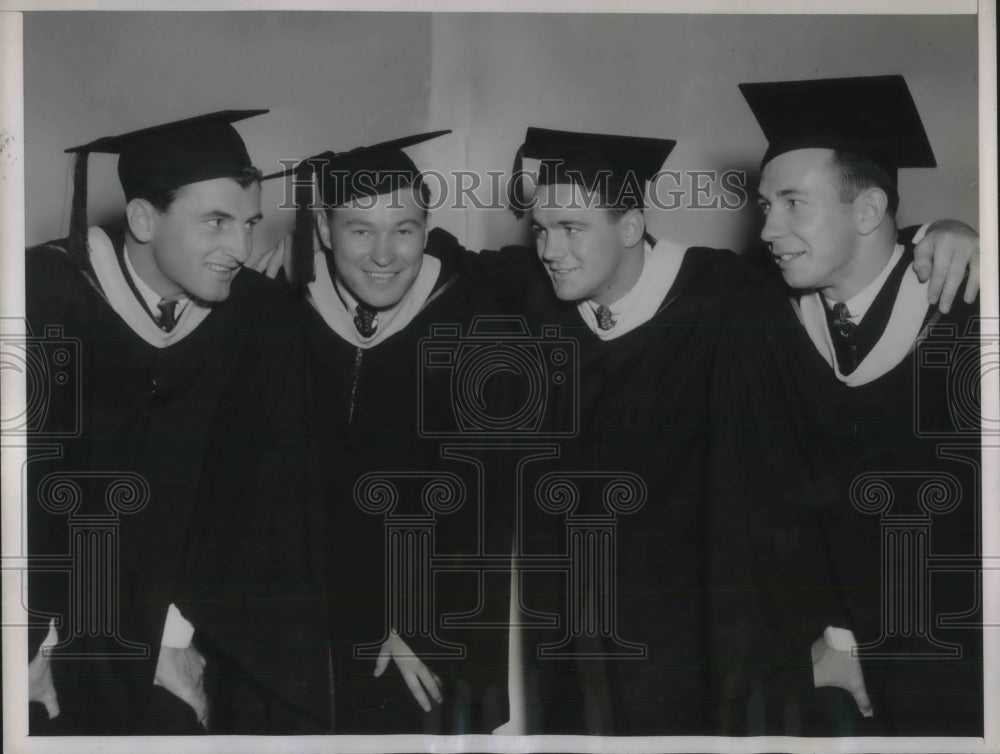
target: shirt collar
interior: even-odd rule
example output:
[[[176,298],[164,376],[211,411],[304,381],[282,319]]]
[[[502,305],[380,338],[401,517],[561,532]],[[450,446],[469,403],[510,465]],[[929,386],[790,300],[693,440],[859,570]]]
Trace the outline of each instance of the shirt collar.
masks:
[[[662,305],[675,280],[686,253],[685,248],[669,240],[660,239],[653,248],[648,241],[643,243],[644,265],[638,280],[632,289],[609,307],[615,323],[610,330],[602,330],[596,313],[600,306],[593,301],[588,300],[578,303],[577,308],[585,324],[601,340],[613,340],[643,325],[655,315]]]
[[[638,278],[632,288],[617,300],[608,306],[614,318],[618,319],[622,313],[630,310],[643,295],[649,276],[649,257],[652,252],[652,247],[648,242],[644,242],[643,267]],[[596,314],[601,305],[589,298],[587,303]],[[645,274],[646,280],[642,279]]]
[[[894,268],[902,257],[904,250],[903,245],[897,244],[884,268],[880,273],[866,288],[844,303],[850,313],[850,319],[858,325],[866,314]],[[831,310],[837,302],[824,295],[823,298]]]
[[[124,258],[127,271],[148,309],[155,317],[158,313],[158,304],[165,299],[150,288],[143,280],[136,271],[131,262],[128,247],[126,243],[124,251]],[[179,318],[181,312],[190,298],[184,295],[180,295],[174,299],[178,302],[175,311],[175,317]]]

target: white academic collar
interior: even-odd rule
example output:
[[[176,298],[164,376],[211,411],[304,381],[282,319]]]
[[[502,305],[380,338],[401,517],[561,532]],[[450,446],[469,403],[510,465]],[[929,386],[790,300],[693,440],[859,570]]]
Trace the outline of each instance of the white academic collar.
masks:
[[[168,333],[162,331],[151,318],[146,309],[134,294],[119,263],[111,240],[100,227],[91,227],[88,232],[88,246],[90,262],[102,292],[111,307],[132,330],[145,341],[156,348],[166,348],[181,340],[196,329],[212,310],[209,306],[191,299],[178,317],[174,329]],[[135,276],[134,280],[138,288],[139,277]]]
[[[613,340],[639,327],[649,321],[659,309],[676,278],[685,254],[686,248],[672,241],[664,239],[658,241],[655,247],[644,241],[644,264],[638,280],[626,294],[609,306],[615,323],[611,329],[604,330],[599,327],[597,314],[598,304],[591,299],[578,304],[577,309],[588,328],[602,340]]]
[[[921,283],[911,265],[905,271],[884,332],[870,352],[849,375],[844,375],[839,368],[821,296],[818,292],[808,293],[793,301],[793,305],[814,346],[831,368],[839,381],[851,387],[856,387],[872,382],[891,371],[908,355],[923,336],[926,329],[924,325],[930,305],[927,298],[928,282]]]
[[[125,263],[128,273],[151,313],[157,314],[159,303],[165,299],[150,288],[136,271],[131,261],[127,243],[125,243],[123,253]],[[177,304],[174,314],[178,320],[190,298],[185,295],[175,297]]]
[[[329,327],[343,339],[358,348],[365,349],[372,348],[406,327],[420,311],[432,292],[440,274],[441,264],[437,258],[424,253],[420,269],[413,283],[400,301],[392,307],[378,312],[378,326],[374,334],[367,338],[361,336],[353,322],[358,302],[339,282],[335,284],[331,278],[324,251],[317,251],[314,258],[315,280],[309,284],[307,298]]]
[[[903,257],[904,247],[900,244],[896,244],[888,261],[880,273],[868,286],[844,303],[849,311],[851,320],[856,324],[860,324],[863,318],[867,313],[875,299],[898,262]],[[824,294],[823,298],[831,310],[838,303]]]

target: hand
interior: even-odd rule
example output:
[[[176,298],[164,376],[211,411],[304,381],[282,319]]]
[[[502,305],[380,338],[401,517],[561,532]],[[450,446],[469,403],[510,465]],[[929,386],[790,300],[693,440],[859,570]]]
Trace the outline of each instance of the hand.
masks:
[[[207,661],[192,644],[185,648],[174,648],[161,645],[153,685],[162,687],[186,703],[195,711],[199,723],[208,729],[208,701],[204,686],[204,669]]]
[[[394,660],[413,696],[426,713],[432,709],[428,694],[438,703],[442,703],[441,682],[411,650],[395,631],[391,631],[390,637],[383,645],[377,661],[374,676],[379,678],[387,668],[390,658]]]
[[[290,254],[290,250],[292,246],[292,236],[290,233],[280,240],[273,248],[266,252],[252,264],[252,268],[272,279],[276,278],[278,271],[284,267],[286,272],[286,278],[288,273],[287,264]]]
[[[860,662],[858,658],[853,656],[850,650],[840,651],[833,648],[828,644],[825,637],[820,637],[811,647],[814,683],[814,687],[832,686],[841,688],[851,693],[862,715],[867,718],[875,716],[866,691]]]
[[[954,220],[941,220],[931,224],[921,242],[915,247],[913,268],[921,282],[929,280],[928,299],[931,304],[937,304],[942,314],[949,311],[968,269],[968,277],[963,298],[966,303],[973,303],[979,290],[979,237],[976,231],[964,223]]]
[[[34,659],[29,664],[29,702],[40,702],[45,706],[50,720],[60,715],[60,711],[51,668],[51,658],[40,648]]]

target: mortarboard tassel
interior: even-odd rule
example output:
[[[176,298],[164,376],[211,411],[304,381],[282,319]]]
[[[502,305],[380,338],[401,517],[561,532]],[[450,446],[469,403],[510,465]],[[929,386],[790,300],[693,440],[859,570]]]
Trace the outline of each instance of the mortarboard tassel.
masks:
[[[517,219],[523,218],[528,208],[524,197],[522,169],[523,165],[523,159],[524,143],[516,151],[512,168],[511,182],[508,188],[508,205],[511,211]]]
[[[87,206],[87,185],[89,152],[81,151],[76,156],[74,171],[74,184],[69,233],[67,245],[70,259],[80,269],[89,269]]]
[[[295,228],[293,233],[291,275],[290,285],[296,290],[301,290],[315,279],[314,244],[314,228],[312,211],[314,186],[313,179],[313,166],[309,160],[303,160],[295,167],[295,191],[296,215]]]

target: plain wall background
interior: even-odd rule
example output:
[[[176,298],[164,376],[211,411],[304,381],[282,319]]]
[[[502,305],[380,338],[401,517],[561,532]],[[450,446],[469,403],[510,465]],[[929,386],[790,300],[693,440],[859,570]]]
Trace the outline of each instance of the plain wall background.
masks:
[[[25,13],[26,234],[29,245],[66,234],[73,170],[64,149],[96,138],[217,109],[269,107],[272,113],[237,125],[259,167],[277,170],[277,159],[296,159],[328,149],[345,149],[414,132],[451,127],[456,133],[411,151],[421,168],[508,171],[527,125],[672,138],[679,141],[665,168],[683,170],[746,169],[751,200],[765,140],[735,85],[741,82],[892,73],[905,74],[937,157],[938,169],[901,171],[902,223],[952,216],[977,225],[978,202],[976,17],[972,16],[730,16],[531,14],[416,14],[337,12],[79,13]],[[755,236],[758,223],[753,201],[746,210],[650,210],[649,224],[653,233],[688,243],[741,248]],[[527,239],[526,224],[506,212],[441,209],[432,218],[474,249]],[[91,157],[90,213],[92,222],[109,220],[123,204],[112,156]],[[264,184],[265,221],[255,243],[261,251],[291,228],[292,212],[277,209],[286,191],[280,180]]]

